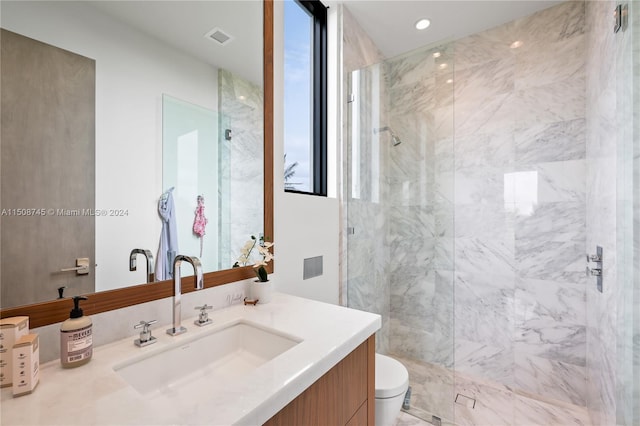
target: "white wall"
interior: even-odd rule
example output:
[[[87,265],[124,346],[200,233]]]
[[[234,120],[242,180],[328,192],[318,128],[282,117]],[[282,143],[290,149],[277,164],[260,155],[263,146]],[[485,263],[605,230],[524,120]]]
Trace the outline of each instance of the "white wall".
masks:
[[[156,256],[161,226],[157,213],[157,201],[162,191],[162,94],[166,93],[212,110],[217,110],[217,69],[173,49],[104,15],[92,6],[79,2],[2,2],[2,27],[7,29],[96,60],[96,209],[127,209],[127,216],[96,217],[96,290],[100,291],[144,282],[144,261],[140,258],[138,272],[128,272],[128,253],[134,248],[150,249]],[[71,287],[68,294],[74,294]]]
[[[283,3],[277,0],[274,4],[274,207],[275,275],[275,288],[279,291],[316,300],[337,304],[339,300],[339,204],[335,196],[337,192],[335,175],[330,181],[333,187],[329,189],[330,198],[288,193],[284,193],[283,164],[284,148],[283,144],[284,100],[283,68],[284,60],[283,37]],[[323,255],[323,275],[303,281],[303,259]],[[329,132],[329,145],[336,146],[335,132]],[[336,107],[329,105],[329,111]],[[329,169],[335,173],[335,166]]]

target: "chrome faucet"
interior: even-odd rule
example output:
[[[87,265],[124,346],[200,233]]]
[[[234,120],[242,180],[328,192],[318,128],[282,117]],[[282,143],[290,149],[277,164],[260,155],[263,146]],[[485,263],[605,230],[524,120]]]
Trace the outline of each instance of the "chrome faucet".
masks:
[[[147,271],[147,283],[155,281],[154,280],[153,272],[154,268],[154,263],[153,256],[150,250],[140,249],[133,249],[130,254],[130,271],[137,271],[137,254],[142,254],[146,257]]]
[[[180,266],[183,260],[189,263],[193,266],[195,273],[195,289],[200,290],[204,288],[203,274],[200,260],[196,257],[192,257],[183,255],[177,255],[174,260],[173,275],[174,290],[173,303],[173,327],[167,330],[167,334],[174,336],[181,334],[187,331],[187,328],[181,326],[181,287]]]

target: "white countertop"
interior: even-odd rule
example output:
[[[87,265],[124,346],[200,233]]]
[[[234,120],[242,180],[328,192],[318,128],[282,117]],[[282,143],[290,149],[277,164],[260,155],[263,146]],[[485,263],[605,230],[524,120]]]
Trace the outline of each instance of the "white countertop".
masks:
[[[214,325],[203,327],[193,325],[194,317],[182,321],[188,333],[173,337],[164,333],[169,324],[152,325],[153,335],[158,339],[157,343],[143,348],[134,347],[133,341],[137,334],[114,343],[95,348],[92,360],[86,365],[71,369],[63,369],[57,360],[41,365],[40,383],[32,394],[13,399],[11,388],[1,389],[1,425],[185,425],[190,424],[229,425],[233,424],[250,425],[262,424],[281,409],[381,327],[381,320],[378,315],[274,292],[272,303],[254,306],[236,305],[209,313]],[[141,395],[114,371],[114,366],[144,353],[208,331],[208,327],[233,322],[240,319],[248,320],[299,337],[303,341],[235,382],[220,384],[212,383],[206,393],[196,400],[188,400],[175,392],[168,391],[147,396]]]

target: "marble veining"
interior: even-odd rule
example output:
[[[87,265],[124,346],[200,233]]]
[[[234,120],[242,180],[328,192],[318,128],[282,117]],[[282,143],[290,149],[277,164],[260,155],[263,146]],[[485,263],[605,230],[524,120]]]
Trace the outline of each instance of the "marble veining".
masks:
[[[492,288],[495,284],[501,287],[505,284],[500,281],[493,285],[486,277],[491,277],[498,276],[510,278],[512,282],[515,273],[514,250],[514,244],[513,239],[508,237],[504,239],[494,238],[456,238],[455,243],[456,272],[473,276],[472,281],[484,284],[489,284]]]
[[[487,99],[495,96],[512,92],[514,89],[514,76],[515,58],[509,57],[510,58],[490,61],[476,66],[460,70],[455,73],[454,97],[457,99],[463,99],[467,102],[481,102]]]
[[[393,112],[398,114],[409,113],[417,111],[427,111],[435,106],[435,98],[433,94],[435,87],[435,82],[432,77],[431,79],[426,79],[400,86],[391,86],[389,90],[390,101],[394,106]]]
[[[562,41],[568,41],[585,33],[585,3],[581,1],[567,1],[557,6],[543,10],[525,18],[515,21],[516,28],[515,33],[519,36],[527,35],[525,36],[537,44],[536,48],[543,49],[550,43]]]
[[[453,338],[451,333],[443,333],[439,331],[430,332],[418,327],[412,327],[405,325],[402,321],[392,318],[391,321],[391,329],[389,347],[394,353],[420,360],[428,360],[429,362],[451,368],[454,360],[450,349],[452,344]]]
[[[503,203],[476,203],[461,206],[456,212],[456,217],[455,236],[458,238],[475,238],[488,239],[495,238],[504,241],[513,240],[514,236],[516,219],[514,215],[505,209]]]
[[[462,337],[456,337],[455,342],[455,356],[456,374],[463,373],[469,374],[509,386],[515,385],[514,368],[514,353],[513,344],[509,342],[506,347],[502,347],[491,342],[481,342],[469,340]]]
[[[515,150],[514,135],[511,133],[480,133],[464,136],[456,137],[455,142],[455,166],[457,170],[469,168],[488,169],[486,168],[507,169],[514,163]]]
[[[533,394],[541,395],[580,406],[585,406],[586,400],[585,390],[586,380],[585,368],[577,365],[526,354],[516,353],[515,362],[515,382],[517,387]]]
[[[505,174],[503,169],[486,167],[476,167],[455,170],[455,200],[456,206],[471,204],[497,204],[502,203],[505,197]]]
[[[513,35],[516,22],[511,22],[458,40],[454,43],[455,49],[455,64],[456,70],[461,70],[497,59],[502,59],[509,58],[514,54],[509,46],[512,42]]]
[[[455,284],[455,332],[456,339],[463,339],[480,343],[490,343],[491,345],[505,348],[513,345],[514,331],[514,286],[512,277],[496,275],[491,275],[457,272]]]
[[[479,101],[468,102],[463,99],[455,99],[455,133],[456,137],[472,135],[474,134],[508,132],[513,131],[516,127],[515,119],[516,113],[515,93],[507,93],[499,95]]]
[[[585,79],[583,75],[554,82],[544,86],[528,88],[515,91],[513,104],[516,128],[527,128],[532,124],[549,123],[576,119],[585,117]]]
[[[584,34],[557,42],[551,42],[543,45],[535,44],[530,47],[525,39],[523,46],[515,51],[516,61],[516,78],[514,84],[516,89],[520,90],[532,87],[537,87],[559,81],[583,76],[586,58],[585,54],[586,38]]]
[[[520,164],[526,164],[585,159],[585,152],[586,122],[584,118],[572,120],[538,124],[533,124],[524,129],[517,129],[514,135],[515,145],[515,156]]]

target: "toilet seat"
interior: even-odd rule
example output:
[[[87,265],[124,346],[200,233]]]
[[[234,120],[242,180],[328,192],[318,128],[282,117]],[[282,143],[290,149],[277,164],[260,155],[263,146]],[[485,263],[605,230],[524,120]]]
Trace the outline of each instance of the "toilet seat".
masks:
[[[375,358],[375,398],[392,398],[405,393],[408,388],[408,371],[400,362],[387,356],[376,353]]]

